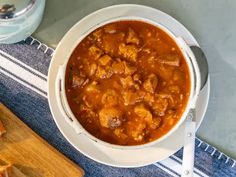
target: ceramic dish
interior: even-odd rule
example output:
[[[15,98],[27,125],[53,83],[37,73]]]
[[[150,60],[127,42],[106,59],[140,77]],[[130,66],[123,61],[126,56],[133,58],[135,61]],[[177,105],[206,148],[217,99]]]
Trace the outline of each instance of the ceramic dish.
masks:
[[[155,9],[143,6],[135,5],[119,5],[117,6],[113,6],[94,12],[79,22],[67,33],[58,46],[54,54],[49,71],[49,91],[48,89],[50,107],[56,123],[63,134],[72,145],[81,152],[93,159],[102,163],[114,166],[127,167],[133,167],[146,165],[163,159],[169,156],[179,149],[183,144],[183,133],[184,129],[182,124],[180,123],[184,121],[184,117],[171,133],[160,141],[141,148],[142,149],[118,149],[103,143],[97,143],[89,138],[87,134],[81,133],[79,125],[74,126],[78,128],[76,132],[75,129],[71,129],[71,124],[64,120],[67,115],[59,108],[58,100],[56,94],[58,91],[58,87],[56,87],[55,81],[59,71],[60,66],[64,66],[73,50],[78,43],[79,39],[73,36],[85,36],[88,29],[92,30],[94,26],[108,21],[114,19],[128,17],[136,17],[149,20],[170,29],[174,36],[181,36],[189,44],[194,45],[198,45],[196,41],[188,31],[178,22],[166,14]],[[199,102],[201,102],[197,107],[196,111],[197,113],[197,124],[199,125],[205,112],[208,101],[209,93],[209,82],[199,95]],[[86,26],[84,30],[79,27]],[[142,153],[145,153],[145,157],[143,157]]]

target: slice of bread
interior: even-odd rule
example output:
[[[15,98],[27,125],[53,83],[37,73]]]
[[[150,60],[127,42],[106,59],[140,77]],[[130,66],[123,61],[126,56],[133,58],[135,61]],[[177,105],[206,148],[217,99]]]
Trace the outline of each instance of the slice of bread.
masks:
[[[22,173],[19,169],[14,166],[13,167],[10,163],[9,165],[6,165],[0,166],[0,177],[28,177]]]
[[[11,177],[12,175],[11,176],[12,172],[12,165],[10,164],[8,165],[6,165],[0,166],[0,177]]]
[[[12,168],[12,177],[28,177],[26,175],[22,173],[19,169],[14,166]]]
[[[5,127],[4,127],[2,122],[1,121],[0,119],[0,138],[5,132],[6,134],[6,130]],[[0,177],[1,177],[1,176],[0,175]]]

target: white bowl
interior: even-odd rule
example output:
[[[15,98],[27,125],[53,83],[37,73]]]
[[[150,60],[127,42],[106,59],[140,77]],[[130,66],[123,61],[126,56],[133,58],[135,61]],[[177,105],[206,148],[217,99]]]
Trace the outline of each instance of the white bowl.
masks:
[[[80,27],[84,25],[84,21],[79,21],[74,27],[70,29],[57,46],[50,64],[48,75],[48,99],[51,112],[54,120],[58,128],[66,140],[78,151],[89,158],[106,165],[125,168],[140,167],[158,162],[163,165],[167,165],[170,161],[175,162],[169,157],[179,150],[184,144],[185,122],[180,125],[178,129],[164,140],[154,144],[145,148],[139,148],[127,150],[128,149],[113,148],[109,146],[97,143],[83,134],[77,134],[74,128],[71,127],[70,124],[65,121],[65,117],[59,108],[56,93],[56,86],[55,81],[56,81],[60,66],[65,63],[69,53],[71,53],[71,46],[79,40],[73,36],[84,35],[86,30]],[[191,33],[179,22],[167,14],[159,10],[147,6],[132,4],[123,4],[119,5],[115,5],[101,9],[93,13],[86,17],[86,21],[89,23],[90,27],[97,23],[103,22],[105,19],[110,20],[110,18],[114,18],[126,16],[133,16],[145,18],[160,23],[172,31],[174,35],[183,37],[187,44],[200,47],[197,41]],[[208,78],[207,84],[201,89],[196,106],[196,131],[203,121],[209,100],[210,90],[210,82]],[[103,21],[99,20],[103,19]]]
[[[172,134],[173,134],[184,121],[186,118],[189,111],[192,107],[195,99],[196,100],[199,93],[200,83],[200,74],[198,66],[194,55],[191,50],[182,38],[181,36],[175,36],[171,31],[171,30],[159,23],[153,21],[147,18],[144,18],[140,16],[125,16],[113,18],[107,20],[99,19],[100,23],[92,24],[87,20],[88,16],[84,18],[75,25],[71,30],[74,28],[78,28],[78,26],[83,33],[78,33],[78,36],[75,36],[76,40],[68,46],[67,46],[70,50],[67,55],[66,59],[64,60],[64,64],[61,65],[59,71],[57,75],[56,84],[55,90],[57,98],[57,104],[59,108],[65,119],[78,134],[84,134],[89,138],[97,143],[102,144],[109,147],[123,149],[131,149],[144,148],[160,142],[161,141],[168,138]],[[143,21],[147,23],[151,24],[161,29],[167,33],[175,42],[180,49],[185,59],[189,69],[190,77],[190,93],[186,108],[178,122],[166,134],[159,138],[151,142],[145,144],[128,146],[117,145],[106,142],[99,139],[90,134],[88,131],[86,131],[76,118],[72,112],[68,104],[65,91],[65,75],[67,63],[72,53],[78,44],[90,33],[101,26],[112,22],[119,21],[123,20],[134,20]]]

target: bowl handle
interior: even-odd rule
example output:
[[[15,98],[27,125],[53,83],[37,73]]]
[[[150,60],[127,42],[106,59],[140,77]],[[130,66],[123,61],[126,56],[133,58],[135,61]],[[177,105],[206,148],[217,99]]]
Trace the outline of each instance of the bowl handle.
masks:
[[[68,123],[74,128],[77,134],[81,134],[82,132],[83,131],[79,128],[80,126],[77,120],[72,116],[70,116],[70,110],[69,112],[67,108],[66,110],[66,104],[64,100],[66,99],[64,86],[62,84],[63,72],[64,74],[65,68],[62,66],[60,66],[59,69],[56,79],[55,94],[56,94],[57,104],[59,109],[66,121]]]
[[[191,63],[193,67],[194,77],[195,81],[194,85],[194,89],[193,96],[191,100],[191,108],[195,108],[196,102],[200,91],[201,81],[200,70],[194,54],[188,45],[184,40],[182,37],[177,37],[177,41],[179,45],[180,45],[182,49],[189,58]]]

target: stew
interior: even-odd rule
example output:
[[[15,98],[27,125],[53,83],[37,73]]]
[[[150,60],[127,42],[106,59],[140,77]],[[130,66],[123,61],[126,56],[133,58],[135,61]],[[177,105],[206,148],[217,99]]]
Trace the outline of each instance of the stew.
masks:
[[[180,50],[172,38],[162,30],[155,26],[141,21],[118,21],[103,26],[90,33],[80,42],[73,52],[68,62],[65,76],[66,82],[65,86],[68,103],[73,113],[83,127],[92,135],[102,140],[113,144],[122,145],[135,145],[147,143],[153,141],[167,133],[179,120],[186,106],[189,97],[190,87],[190,78],[187,64]]]

